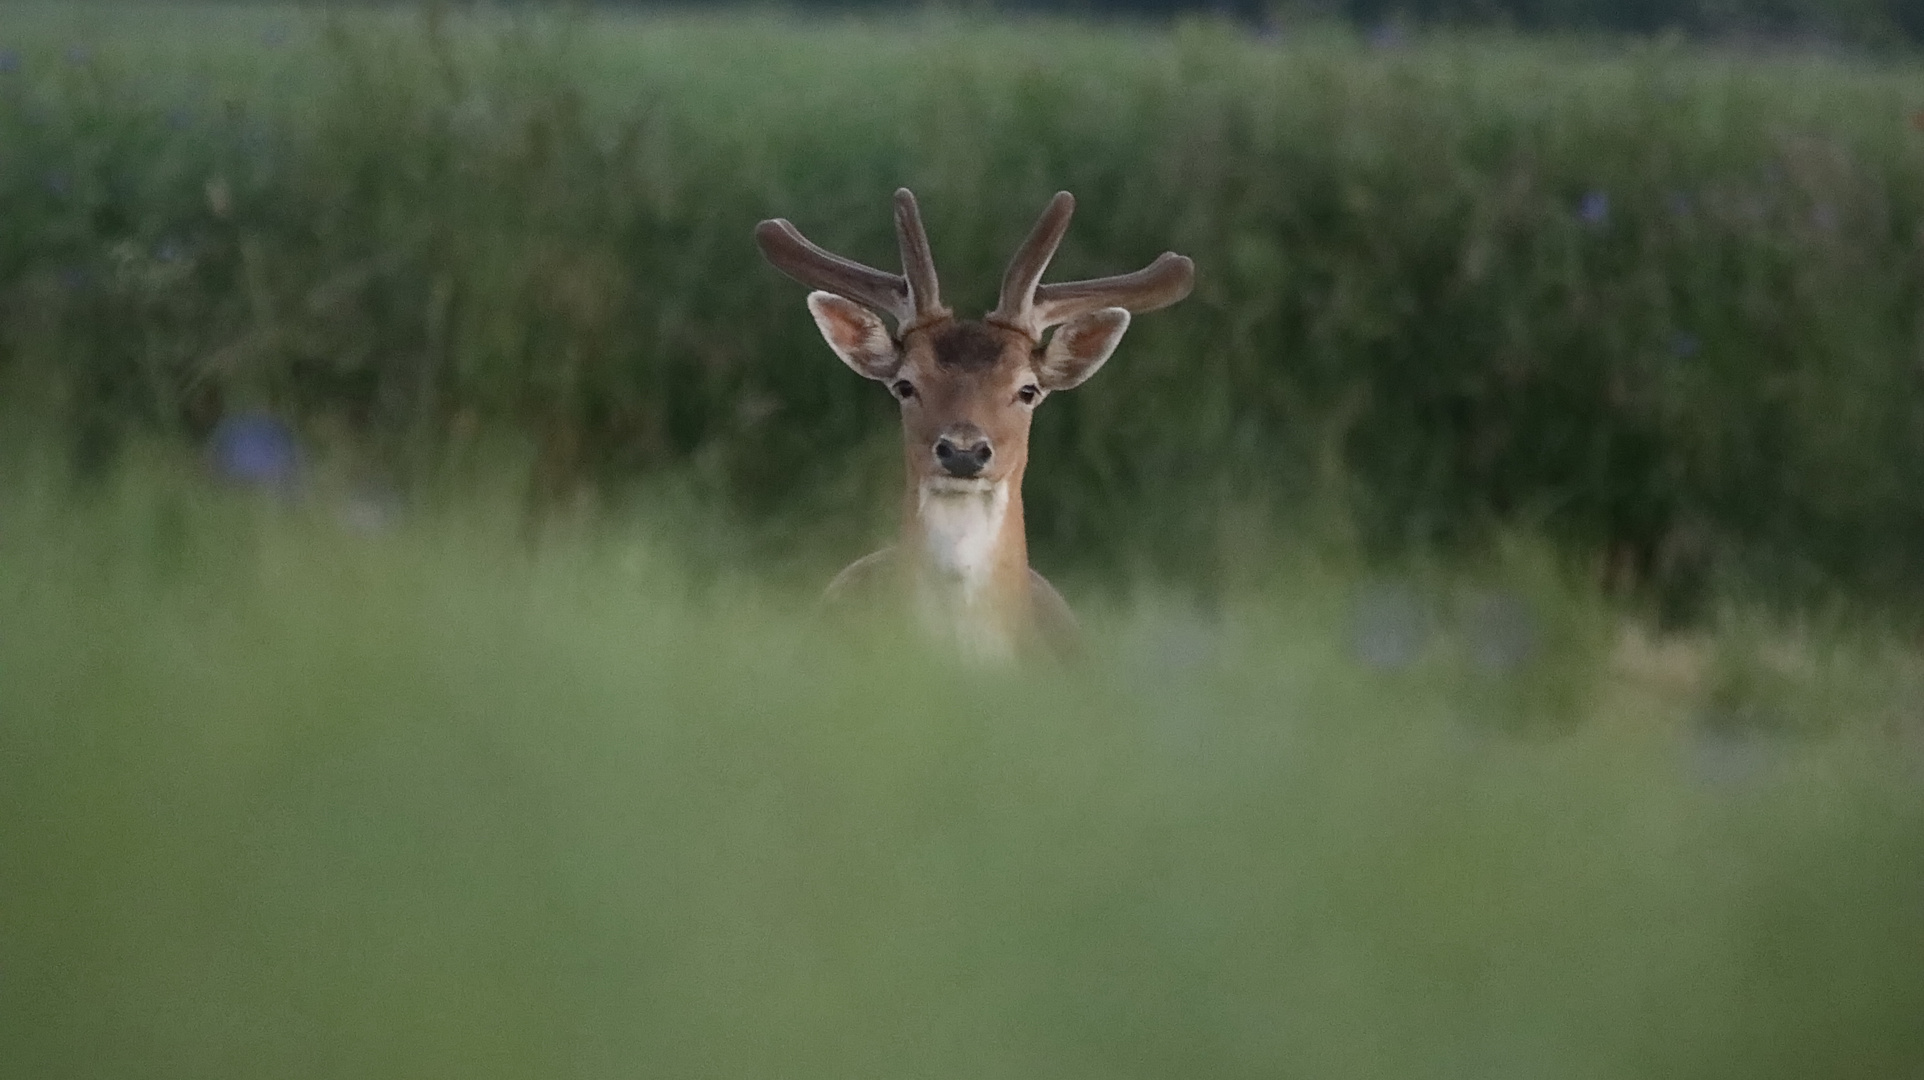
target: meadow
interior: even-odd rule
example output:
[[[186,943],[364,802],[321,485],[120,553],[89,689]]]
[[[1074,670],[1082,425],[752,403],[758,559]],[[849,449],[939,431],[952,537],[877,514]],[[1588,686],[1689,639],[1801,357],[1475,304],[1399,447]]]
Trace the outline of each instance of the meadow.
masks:
[[[893,266],[886,195],[904,182],[921,193],[946,291],[965,310],[988,307],[1003,262],[1052,191],[1072,188],[1082,205],[1056,273],[1112,273],[1176,248],[1202,267],[1195,297],[1140,324],[1102,379],[1053,403],[1038,430],[1029,525],[1044,565],[1180,574],[1208,587],[1213,551],[1277,527],[1386,555],[1478,547],[1506,527],[1538,531],[1689,618],[1727,588],[1808,604],[1840,592],[1914,608],[1924,533],[1920,229],[1924,229],[1924,84],[1913,59],[1718,52],[1681,43],[1449,36],[1378,40],[1312,25],[1265,38],[1206,19],[1166,29],[926,16],[873,23],[742,17],[456,17],[446,6],[327,18],[282,8],[9,8],[0,74],[0,275],[5,276],[7,396],[58,422],[80,469],[105,468],[131,430],[197,438],[224,411],[269,408],[403,489],[458,471],[471,443],[492,435],[526,440],[543,506],[674,474],[753,524],[851,522],[842,549],[884,530],[895,465],[887,400],[825,357],[793,285],[763,265],[748,236],[757,219],[785,215],[831,249]],[[762,555],[791,550],[794,531],[776,527]]]
[[[525,550],[504,492],[379,533],[312,506],[270,503],[151,472],[114,481],[79,509],[57,487],[13,488],[0,529],[0,810],[4,810],[0,1076],[1088,1076],[1897,1077],[1923,1063],[1924,747],[1916,736],[1924,672],[1914,653],[1846,628],[1667,644],[1622,631],[1617,613],[1521,548],[1482,587],[1525,599],[1536,621],[1526,649],[1459,575],[1371,585],[1313,558],[1278,558],[1214,609],[1145,589],[1122,603],[1085,603],[1091,658],[1079,668],[960,669],[882,627],[823,625],[804,591],[682,562],[683,545],[627,527]],[[1399,621],[1395,587],[1432,618]]]
[[[1206,19],[1164,29],[923,14],[895,20],[302,12],[272,7],[0,7],[0,1072],[0,1076],[1904,1077],[1924,1060],[1924,659],[1917,651],[1919,283],[1924,85],[1910,60],[1721,53],[1679,43],[1443,37],[1378,42],[1322,26],[1265,37]],[[1077,603],[1090,640],[1083,663],[1007,670],[957,666],[883,626],[823,619],[813,601],[827,573],[888,531],[899,466],[891,405],[821,347],[794,287],[760,264],[748,230],[779,213],[837,251],[891,265],[887,193],[903,182],[919,192],[949,296],[986,308],[1004,259],[1054,189],[1081,197],[1062,275],[1131,269],[1167,247],[1199,260],[1197,295],[1140,321],[1108,368],[1038,418],[1028,503],[1037,560]],[[245,416],[279,418],[299,449],[271,479],[238,475],[208,439]]]

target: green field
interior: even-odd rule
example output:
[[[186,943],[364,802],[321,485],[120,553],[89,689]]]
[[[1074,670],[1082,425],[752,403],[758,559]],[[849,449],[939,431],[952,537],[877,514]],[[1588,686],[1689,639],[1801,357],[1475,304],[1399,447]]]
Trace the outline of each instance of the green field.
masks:
[[[1407,579],[1437,616],[1404,665],[1370,666],[1367,589],[1340,567],[1280,558],[1214,610],[1144,590],[1125,605],[1085,601],[1092,655],[1086,667],[1015,674],[951,668],[881,628],[823,628],[800,592],[689,566],[638,527],[550,545],[533,560],[486,498],[372,537],[321,513],[199,491],[146,474],[73,507],[63,497],[17,492],[0,523],[0,787],[4,1076],[297,1076],[1902,1077],[1924,1064],[1924,748],[1916,737],[1924,674],[1914,656],[1843,631],[1762,634],[1752,622],[1688,646],[1618,636],[1611,616],[1519,548],[1481,579]],[[1471,587],[1520,596],[1537,619],[1534,649],[1515,669],[1494,665]]]
[[[1924,70],[1911,61],[1717,52],[1676,43],[1421,36],[1394,50],[1315,26],[1269,40],[1206,19],[1164,29],[923,14],[884,22],[718,17],[319,15],[274,8],[0,6],[0,1077],[1126,1077],[1907,1078],[1924,1073],[1924,663],[1916,644],[1923,525]],[[1080,196],[1062,276],[1129,270],[1169,247],[1198,259],[1197,294],[1138,322],[1102,375],[1038,415],[1027,505],[1036,558],[1084,617],[1083,663],[1006,672],[954,666],[886,626],[825,621],[812,605],[826,576],[887,533],[900,469],[891,405],[821,346],[794,286],[759,262],[752,223],[783,214],[831,248],[892,266],[887,194],[904,182],[919,192],[949,298],[987,308],[1004,260],[1054,189]],[[298,479],[271,492],[212,482],[203,441],[223,413],[280,415],[302,440]]]

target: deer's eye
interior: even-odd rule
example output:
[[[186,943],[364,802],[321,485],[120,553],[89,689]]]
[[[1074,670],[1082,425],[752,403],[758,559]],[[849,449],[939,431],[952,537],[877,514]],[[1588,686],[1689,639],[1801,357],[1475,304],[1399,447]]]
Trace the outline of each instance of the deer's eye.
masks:
[[[906,380],[898,380],[892,384],[891,391],[899,400],[904,401],[910,400],[916,396],[916,391],[913,385]]]
[[[1033,384],[1028,384],[1023,386],[1018,390],[1017,397],[1023,404],[1032,404],[1036,402],[1040,395],[1039,387]]]

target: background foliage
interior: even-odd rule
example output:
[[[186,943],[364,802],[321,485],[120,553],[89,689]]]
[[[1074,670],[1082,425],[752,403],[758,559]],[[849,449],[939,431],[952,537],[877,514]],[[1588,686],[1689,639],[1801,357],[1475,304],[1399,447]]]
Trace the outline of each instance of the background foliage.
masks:
[[[0,358],[16,400],[47,403],[84,473],[140,427],[200,439],[223,412],[266,407],[294,421],[315,452],[407,486],[458,467],[491,432],[531,439],[538,500],[674,473],[753,520],[827,518],[883,530],[894,443],[886,395],[846,374],[814,337],[794,286],[761,264],[748,233],[760,217],[786,215],[831,248],[892,266],[886,193],[905,182],[921,194],[949,294],[986,309],[1003,261],[1052,190],[1073,189],[1082,204],[1056,274],[1112,273],[1176,248],[1202,267],[1194,298],[1139,322],[1100,380],[1051,402],[1037,425],[1029,523],[1044,563],[1144,560],[1193,568],[1231,530],[1274,517],[1332,527],[1376,551],[1478,540],[1494,522],[1545,530],[1622,579],[1651,579],[1683,598],[1714,572],[1796,594],[1837,584],[1890,596],[1914,590],[1924,529],[1924,326],[1920,325],[1924,94],[1912,62],[1745,56],[1664,43],[1608,47],[1457,36],[1375,41],[1328,29],[1264,40],[1223,22],[1186,23],[1174,32],[961,21],[807,24],[774,18],[460,18],[426,13],[303,18],[268,9],[206,19],[147,8],[111,24],[49,13],[16,22],[0,68],[0,284],[7,314]]]

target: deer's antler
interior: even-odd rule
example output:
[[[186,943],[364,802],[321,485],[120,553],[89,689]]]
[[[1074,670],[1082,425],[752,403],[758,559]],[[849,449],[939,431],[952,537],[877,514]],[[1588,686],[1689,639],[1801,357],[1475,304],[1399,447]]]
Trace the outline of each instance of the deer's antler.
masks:
[[[1066,191],[1056,193],[1006,270],[999,303],[988,319],[1038,338],[1048,328],[1103,308],[1120,307],[1136,314],[1168,306],[1186,297],[1193,286],[1194,264],[1190,259],[1167,251],[1143,269],[1129,274],[1045,286],[1039,282],[1065,233],[1076,204],[1072,195]]]
[[[768,261],[786,275],[811,288],[827,291],[896,318],[899,333],[950,317],[950,311],[941,305],[937,274],[915,197],[904,187],[895,193],[895,226],[905,275],[890,274],[839,256],[811,243],[786,219],[766,219],[756,227],[757,242]]]
[[[904,268],[912,320],[916,322],[932,322],[949,317],[950,311],[941,305],[937,273],[915,197],[905,186],[895,192],[895,223],[901,260]]]

